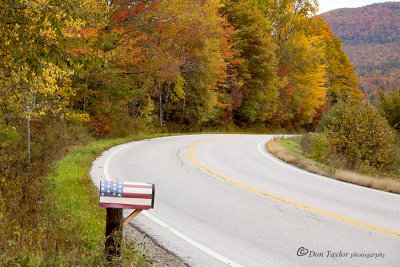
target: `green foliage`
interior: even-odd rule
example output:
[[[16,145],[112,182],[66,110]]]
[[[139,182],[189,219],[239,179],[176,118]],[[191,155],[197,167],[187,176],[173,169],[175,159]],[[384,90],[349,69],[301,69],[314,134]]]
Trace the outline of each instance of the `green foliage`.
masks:
[[[277,61],[274,51],[276,48],[270,35],[271,24],[259,9],[250,4],[248,1],[225,1],[222,11],[226,15],[229,22],[234,25],[237,32],[231,36],[233,43],[235,43],[234,48],[238,50],[237,58],[241,63],[238,69],[239,80],[243,81],[243,85],[240,90],[243,96],[242,104],[238,112],[237,117],[242,123],[245,122],[253,123],[257,121],[262,122],[272,117],[275,112],[275,107],[274,103],[277,99],[278,93]]]
[[[48,199],[50,184],[43,176],[49,171],[50,164],[62,154],[89,139],[84,130],[78,126],[68,125],[64,122],[51,116],[46,116],[39,121],[31,120],[31,161],[28,165],[27,151],[26,120],[9,119],[8,124],[17,125],[12,129],[14,138],[8,138],[5,145],[0,146],[0,194],[3,200],[0,209],[0,249],[1,253],[0,257],[4,260],[1,264],[6,264],[10,260],[22,264],[27,261],[34,265],[34,256],[46,246],[49,240],[50,214],[53,205]]]
[[[300,142],[302,138],[301,136],[295,136],[297,137],[284,138],[280,140],[280,144],[291,152],[296,155],[301,155],[302,153],[302,148],[300,144]]]
[[[387,94],[386,94],[381,90],[379,90],[379,99],[378,106],[381,110],[382,114],[387,120],[391,126],[395,129],[400,130],[400,90],[395,90],[394,88]]]
[[[379,171],[393,171],[394,165],[396,144],[395,135],[387,122],[379,113],[375,108],[368,104],[358,105],[353,105],[341,102],[332,108],[329,112],[325,114],[318,129],[319,133],[325,135],[329,145],[329,153],[343,161],[344,167],[356,170],[362,168],[362,166],[369,166]],[[325,140],[325,137],[321,137],[320,140]]]
[[[19,137],[17,131],[10,126],[8,126],[4,124],[0,124],[0,148],[8,146],[11,144],[16,142]]]
[[[329,148],[329,142],[326,133],[323,132],[319,134],[314,134],[310,135],[310,134],[303,136],[302,141],[302,143],[303,147],[306,146],[305,143],[308,143],[309,151],[308,155],[315,160],[321,162],[326,162],[329,158],[330,153]],[[305,151],[307,150],[303,148],[304,152]]]
[[[0,12],[0,99],[1,101],[0,114],[18,116],[31,115],[35,117],[41,116],[47,113],[62,115],[66,117],[70,116],[73,111],[68,108],[69,100],[75,92],[71,86],[70,76],[81,68],[81,62],[86,60],[82,57],[77,57],[74,49],[86,49],[86,43],[78,32],[84,27],[88,28],[92,26],[97,18],[100,25],[102,16],[95,16],[99,13],[103,13],[105,7],[91,0],[83,1],[76,1],[44,0],[38,1],[34,0],[21,0],[11,1],[1,1]],[[91,12],[84,12],[87,8]]]
[[[310,137],[314,136],[311,134],[302,134],[304,135],[280,139],[280,145],[286,149],[289,153],[296,157],[300,161],[296,165],[302,168],[307,168],[307,166],[315,166],[320,169],[324,172],[329,173],[334,173],[335,170],[331,167],[327,165],[320,161],[313,159],[310,154]],[[316,172],[320,174],[320,172]]]
[[[69,266],[73,265],[88,266],[96,266],[107,265],[103,258],[104,242],[105,210],[98,207],[98,194],[89,176],[89,172],[92,162],[104,150],[121,143],[147,138],[162,136],[158,135],[125,138],[99,141],[77,149],[82,143],[91,140],[80,126],[73,125],[69,126],[55,118],[47,117],[45,122],[32,121],[32,160],[29,167],[26,158],[26,139],[23,137],[26,131],[26,127],[17,128],[18,138],[8,146],[0,148],[0,249],[0,266],[20,265],[25,266]],[[125,253],[124,264],[129,265],[146,266],[150,260],[140,252],[134,249],[134,243],[126,241],[124,249]],[[51,163],[68,151],[73,151],[55,164]]]

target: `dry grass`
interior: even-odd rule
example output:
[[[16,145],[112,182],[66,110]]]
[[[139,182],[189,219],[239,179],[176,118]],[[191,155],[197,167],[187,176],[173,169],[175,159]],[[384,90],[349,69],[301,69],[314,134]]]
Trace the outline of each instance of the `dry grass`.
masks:
[[[334,176],[337,180],[339,180],[355,184],[372,188],[393,193],[400,194],[400,182],[394,179],[390,178],[382,178],[363,175],[351,171],[343,170],[337,170]]]
[[[288,153],[287,153],[286,149],[279,145],[279,139],[275,139],[277,140],[271,140],[267,143],[267,147],[268,151],[276,157],[288,163],[294,164],[292,163],[298,163],[298,159],[294,156]]]
[[[288,163],[293,164],[310,172],[321,175],[333,178],[342,181],[362,186],[368,187],[379,190],[400,194],[400,181],[395,178],[382,178],[363,175],[351,171],[343,170],[337,170],[332,174],[329,173],[322,169],[318,166],[310,161],[303,160],[287,151],[286,148],[282,147],[278,138],[274,140],[270,140],[267,144],[267,148],[270,153],[276,157]]]
[[[329,174],[324,170],[315,164],[311,162],[303,160],[295,156],[288,152],[285,148],[280,145],[280,143],[279,139],[275,139],[268,142],[267,143],[267,148],[270,153],[276,157],[286,162],[297,166],[310,172],[324,176],[329,176]]]
[[[313,173],[318,174],[320,175],[329,177],[330,176],[329,173],[322,169],[316,165],[309,162],[303,161],[301,161],[305,163],[306,167],[305,169],[310,172]]]

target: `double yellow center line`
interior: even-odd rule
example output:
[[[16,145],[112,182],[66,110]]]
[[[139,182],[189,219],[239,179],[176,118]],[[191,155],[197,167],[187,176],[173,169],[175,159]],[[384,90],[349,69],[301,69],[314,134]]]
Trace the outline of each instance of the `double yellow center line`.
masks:
[[[199,168],[208,173],[224,181],[241,188],[258,194],[268,198],[276,200],[284,203],[290,205],[315,213],[335,219],[341,221],[371,230],[389,235],[400,238],[400,232],[398,232],[388,229],[360,221],[330,212],[317,208],[292,200],[262,190],[251,186],[236,180],[228,177],[213,170],[207,167],[203,164],[198,161],[193,154],[194,150],[201,144],[212,141],[217,140],[231,138],[236,138],[241,136],[223,136],[225,137],[220,137],[208,139],[192,144],[186,151],[186,156],[190,162]]]

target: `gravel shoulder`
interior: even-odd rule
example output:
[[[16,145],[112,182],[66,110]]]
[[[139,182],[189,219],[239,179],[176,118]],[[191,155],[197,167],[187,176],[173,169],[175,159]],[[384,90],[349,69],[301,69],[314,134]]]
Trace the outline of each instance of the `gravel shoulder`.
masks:
[[[189,266],[173,254],[160,246],[156,243],[149,237],[131,224],[128,224],[124,229],[124,234],[126,238],[136,243],[136,248],[151,259],[152,262],[150,266],[158,267],[165,266],[174,266],[178,267]]]

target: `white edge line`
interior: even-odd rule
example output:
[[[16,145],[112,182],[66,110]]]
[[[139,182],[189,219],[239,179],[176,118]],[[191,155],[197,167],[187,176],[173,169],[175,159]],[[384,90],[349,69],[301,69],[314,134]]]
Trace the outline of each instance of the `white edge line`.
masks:
[[[358,189],[376,192],[380,194],[391,195],[393,195],[393,193],[383,191],[372,188],[367,187],[354,184],[345,182],[332,178],[325,176],[323,176],[310,172],[304,170],[294,166],[279,159],[273,156],[273,155],[262,150],[262,145],[266,144],[271,139],[267,139],[258,144],[258,148],[259,152],[266,157],[281,165],[282,166],[287,167],[302,173],[319,178],[322,178],[329,179],[333,182],[336,182],[341,183],[347,186],[355,187]]]
[[[108,165],[110,161],[111,158],[117,153],[131,146],[137,144],[135,143],[129,143],[131,144],[126,144],[122,146],[122,147],[115,151],[110,155],[109,156],[106,160],[104,164],[104,175],[106,180],[109,181],[111,180],[109,174],[108,169]]]
[[[197,242],[178,231],[147,212],[143,212],[145,216],[162,227],[190,244],[195,247],[209,255],[213,257],[230,266],[235,266],[240,267],[243,266],[239,264],[231,260],[230,260],[214,251]]]
[[[283,160],[278,159],[270,154],[262,150],[262,145],[267,144],[265,143],[269,141],[272,139],[268,139],[263,141],[258,144],[258,149],[261,154],[279,164],[282,166],[287,167],[302,173],[317,177],[319,178],[324,177],[301,169],[293,166],[287,163],[282,161]]]
[[[141,214],[143,214],[149,219],[163,228],[174,234],[178,237],[182,239],[200,250],[213,257],[230,266],[242,267],[243,266],[225,257],[210,249],[188,237],[160,220],[152,215],[145,211]],[[110,155],[109,155],[104,164],[104,175],[106,180],[109,181],[111,180],[108,171],[108,165],[112,157],[117,153],[137,143],[132,143],[130,144],[126,144],[122,147],[115,151]]]

